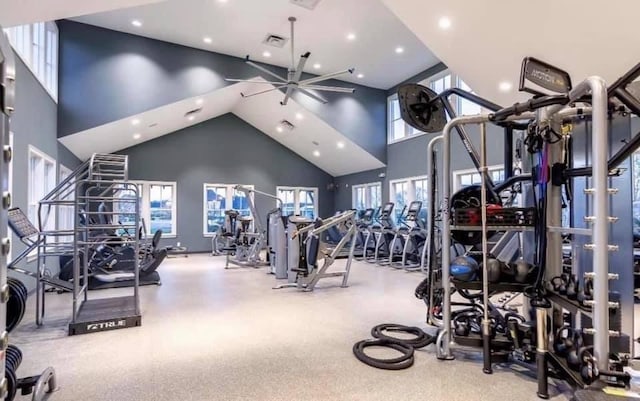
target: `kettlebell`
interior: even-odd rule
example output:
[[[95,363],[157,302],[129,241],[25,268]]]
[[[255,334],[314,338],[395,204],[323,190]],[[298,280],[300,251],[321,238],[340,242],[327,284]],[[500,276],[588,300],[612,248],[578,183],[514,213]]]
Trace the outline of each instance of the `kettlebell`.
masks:
[[[515,281],[519,283],[526,283],[528,280],[530,274],[533,270],[533,266],[523,259],[518,259],[515,264]]]
[[[575,275],[571,275],[567,283],[566,288],[566,295],[569,299],[574,300],[577,298],[578,286]]]
[[[583,339],[581,333],[576,330],[573,335],[573,345],[571,349],[568,353],[566,357],[567,363],[571,369],[576,371],[580,371],[582,365],[582,361],[580,353],[583,351]]]
[[[513,282],[515,280],[516,272],[515,268],[511,264],[505,263],[501,263],[501,271],[503,279],[503,281],[509,282]]]
[[[584,286],[582,287],[577,286],[580,288],[578,288],[576,300],[582,305],[583,305],[586,299],[585,288]]]
[[[556,333],[554,337],[554,345],[553,343],[554,350],[558,356],[565,357],[569,354],[573,347],[574,331],[571,327],[567,326],[562,326]]]
[[[585,347],[582,347],[578,354],[578,357],[581,363],[580,370],[580,374],[585,384],[591,384],[599,375],[599,373],[592,354],[593,350],[593,346],[589,346]]]
[[[502,265],[500,261],[494,258],[491,258],[487,260],[486,272],[488,281],[492,283],[496,283],[500,281],[502,271]]]

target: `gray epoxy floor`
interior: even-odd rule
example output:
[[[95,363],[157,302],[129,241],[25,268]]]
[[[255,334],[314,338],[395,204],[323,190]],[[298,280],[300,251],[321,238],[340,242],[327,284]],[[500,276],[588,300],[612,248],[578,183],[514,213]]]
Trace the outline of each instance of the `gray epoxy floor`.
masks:
[[[66,337],[66,322],[70,313],[70,296],[51,294],[48,299],[48,321],[45,327],[36,329],[31,313],[12,335],[12,342],[21,346],[25,356],[19,372],[21,376],[34,374],[51,364],[57,371],[60,388],[50,399],[64,401],[117,401],[291,400],[515,400],[535,400],[536,382],[508,368],[498,369],[491,377],[482,373],[479,361],[466,358],[460,353],[456,361],[442,362],[435,359],[433,346],[417,352],[415,366],[403,371],[384,371],[369,367],[356,360],[351,351],[353,343],[368,336],[373,325],[387,321],[422,326],[425,306],[412,295],[422,275],[356,262],[353,266],[349,289],[338,288],[339,279],[325,279],[313,293],[302,293],[291,289],[271,290],[275,280],[262,269],[225,270],[223,257],[192,255],[188,258],[169,259],[161,267],[163,286],[142,288],[143,327],[72,337]],[[118,295],[120,290],[91,292],[94,297]],[[553,399],[566,399],[561,394]]]

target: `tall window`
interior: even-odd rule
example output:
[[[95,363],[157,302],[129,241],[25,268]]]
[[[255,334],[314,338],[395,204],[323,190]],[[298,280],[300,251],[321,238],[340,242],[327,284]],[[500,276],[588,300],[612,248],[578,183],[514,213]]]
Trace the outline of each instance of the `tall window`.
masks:
[[[55,22],[40,22],[34,24],[18,26],[5,29],[13,48],[51,96],[57,101],[58,81],[57,83],[58,59],[58,29]]]
[[[59,210],[57,226],[59,230],[74,230],[74,205],[68,204],[70,205],[62,205],[57,209]],[[61,164],[59,166],[59,184],[71,175],[72,171],[68,168]],[[75,200],[75,188],[71,189],[63,200],[70,201]],[[60,241],[64,241],[69,242],[73,241],[73,235],[60,238]]]
[[[38,214],[37,216],[39,201],[47,195],[56,185],[56,160],[44,153],[33,146],[29,146],[28,156],[29,160],[28,169],[28,218],[37,228],[39,223]],[[49,215],[42,213],[42,230],[46,231],[55,229],[56,218],[52,207],[52,211]]]
[[[173,237],[177,235],[177,210],[176,206],[177,188],[177,182],[135,181],[129,182],[138,185],[139,206],[140,218],[144,220],[144,226],[146,230],[145,235],[149,236],[153,236],[157,230],[162,230],[162,237]],[[116,216],[119,223],[126,224],[131,224],[131,215],[135,210],[132,209],[134,203],[120,202],[114,204],[114,212],[122,211],[128,220],[126,221],[121,220],[125,217]],[[122,199],[132,199],[135,194],[131,191],[120,191],[117,195]]]
[[[204,184],[204,197],[203,201],[204,209],[204,216],[203,235],[210,236],[217,232],[220,227],[224,225],[225,211],[230,210],[237,210],[243,216],[250,216],[251,212],[248,200],[245,193],[240,191],[235,190],[236,184]],[[242,185],[253,190],[253,185]]]
[[[352,186],[352,208],[359,210],[363,210],[369,208],[375,209],[381,205],[381,182],[374,182],[376,183],[371,183]]]
[[[474,115],[482,113],[482,107],[466,99],[457,96],[457,111],[458,115]],[[459,77],[457,77],[457,87],[468,92],[473,93],[472,89]]]
[[[429,87],[433,90],[438,94],[446,90],[451,88],[452,77],[450,73],[437,78],[431,79],[430,78]]]
[[[475,169],[468,169],[464,170],[453,171],[453,188],[455,192],[468,186],[481,184],[481,177],[479,172]],[[504,170],[503,166],[497,165],[495,166],[489,166],[488,169],[489,174],[493,182],[496,183],[504,181]]]
[[[414,201],[423,201],[423,209],[425,209],[428,197],[427,190],[427,177],[423,176],[419,176],[390,181],[390,201],[395,203],[394,212],[398,219],[404,207]]]
[[[283,201],[282,210],[283,215],[298,215],[313,219],[317,217],[318,203],[318,188],[296,187],[283,187],[279,186],[277,189],[277,196]]]

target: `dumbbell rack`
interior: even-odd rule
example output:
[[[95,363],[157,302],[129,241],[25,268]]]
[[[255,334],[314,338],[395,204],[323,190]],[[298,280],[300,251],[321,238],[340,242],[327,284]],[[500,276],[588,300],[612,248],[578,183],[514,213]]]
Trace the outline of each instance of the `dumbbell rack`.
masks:
[[[22,360],[22,352],[16,347],[9,344],[9,335],[6,324],[7,316],[7,304],[9,300],[11,291],[7,280],[8,276],[7,259],[11,246],[8,229],[8,210],[11,206],[11,195],[8,184],[9,180],[9,165],[12,161],[13,151],[10,144],[10,118],[14,111],[15,81],[15,62],[12,48],[0,25],[0,144],[2,151],[0,158],[0,184],[2,189],[0,212],[0,321],[3,325],[0,336],[0,399],[10,401],[14,399],[19,388],[24,396],[30,394],[33,401],[39,401],[44,399],[46,394],[56,390],[56,377],[54,369],[50,367],[39,375],[26,378],[18,379],[15,373]]]

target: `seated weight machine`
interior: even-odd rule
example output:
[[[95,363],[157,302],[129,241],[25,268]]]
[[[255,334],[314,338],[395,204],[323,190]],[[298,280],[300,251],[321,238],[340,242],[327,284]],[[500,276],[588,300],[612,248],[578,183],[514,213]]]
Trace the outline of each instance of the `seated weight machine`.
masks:
[[[241,228],[236,228],[235,246],[225,247],[226,257],[225,269],[229,269],[231,264],[241,267],[250,267],[257,268],[265,266],[270,266],[270,262],[267,260],[269,253],[263,254],[268,247],[268,232],[263,228],[261,217],[254,203],[253,195],[258,194],[281,201],[276,196],[239,185],[236,185],[234,189],[245,194],[251,213],[251,217],[233,216],[241,223]],[[252,231],[250,228],[252,221],[254,226]]]
[[[289,283],[278,285],[273,289],[296,288],[303,291],[313,291],[319,280],[331,277],[342,277],[341,287],[347,287],[348,280],[356,242],[357,229],[355,216],[356,212],[351,210],[324,220],[320,219],[310,222],[301,222],[294,232],[288,233],[293,241],[289,241],[287,252],[290,259],[295,257],[297,263],[288,265],[288,277]],[[321,240],[321,234],[334,227],[346,224],[349,228],[338,244],[333,247],[328,247]],[[330,268],[346,246],[349,246],[349,252],[344,270],[328,272]],[[319,264],[322,259],[322,265]]]

